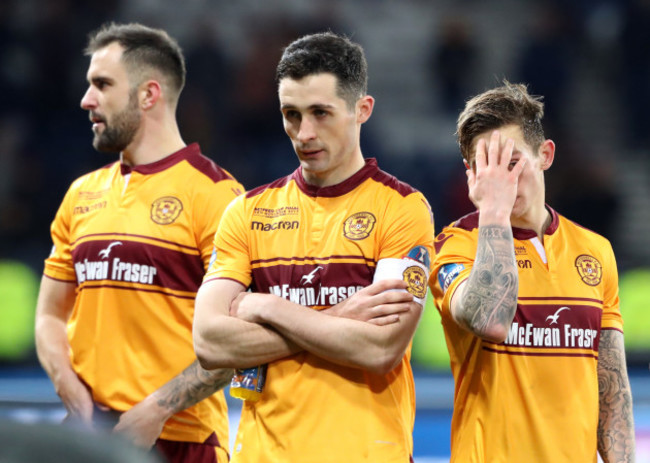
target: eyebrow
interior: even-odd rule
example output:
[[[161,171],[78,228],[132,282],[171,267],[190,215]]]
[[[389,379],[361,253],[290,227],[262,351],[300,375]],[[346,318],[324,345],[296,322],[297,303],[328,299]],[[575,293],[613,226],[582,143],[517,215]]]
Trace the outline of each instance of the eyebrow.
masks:
[[[115,80],[111,78],[106,76],[100,75],[95,75],[97,76],[89,77],[88,76],[87,81],[92,84],[95,84],[103,82],[106,83],[111,83]]]
[[[306,108],[310,110],[317,109],[334,109],[335,107],[334,105],[322,103],[318,103],[310,105]],[[293,109],[297,108],[297,106],[292,104],[282,104],[280,109]]]

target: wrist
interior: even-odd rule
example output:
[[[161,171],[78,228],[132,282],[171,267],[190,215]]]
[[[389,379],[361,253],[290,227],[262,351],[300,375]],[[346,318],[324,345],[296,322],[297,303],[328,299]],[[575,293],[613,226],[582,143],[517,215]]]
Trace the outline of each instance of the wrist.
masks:
[[[511,211],[502,210],[496,209],[479,209],[479,226],[496,225],[500,226],[511,227],[511,221],[510,219]]]
[[[141,403],[150,415],[157,417],[161,421],[166,421],[181,410],[177,410],[169,403],[170,401],[163,398],[158,390],[144,399]]]
[[[80,382],[79,378],[75,371],[69,366],[65,366],[56,369],[51,372],[50,376],[54,387],[56,392],[60,395],[60,392],[65,384],[69,384],[72,382]]]

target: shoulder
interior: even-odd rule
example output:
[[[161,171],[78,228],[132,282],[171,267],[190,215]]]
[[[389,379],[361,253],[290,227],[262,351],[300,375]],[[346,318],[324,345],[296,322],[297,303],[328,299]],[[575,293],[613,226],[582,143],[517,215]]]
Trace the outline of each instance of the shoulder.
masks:
[[[95,188],[106,184],[105,179],[114,175],[116,169],[119,170],[120,166],[119,161],[115,161],[100,168],[85,174],[75,179],[70,186],[70,190],[81,190],[91,188]]]
[[[610,241],[606,237],[575,222],[559,214],[558,213],[559,223],[558,228],[562,233],[565,240],[584,250],[584,252],[596,255],[614,255]]]
[[[434,247],[437,259],[441,259],[446,255],[465,255],[469,256],[474,255],[477,241],[476,236],[478,229],[478,212],[474,212],[464,216],[445,227],[436,237],[434,241]]]
[[[454,222],[447,228],[453,228],[470,232],[478,228],[479,218],[479,214],[477,210],[458,219]]]
[[[378,168],[375,173],[370,178],[375,182],[384,186],[389,190],[403,197],[413,194],[421,194],[419,191],[410,185],[400,180],[394,176]]]
[[[292,181],[292,174],[278,179],[272,182],[252,189],[246,193],[245,197],[248,199],[252,198],[261,197],[272,193],[280,189],[287,187]]]
[[[227,180],[236,181],[233,175],[210,159],[198,151],[197,153],[193,153],[187,156],[186,161],[194,170],[198,176],[203,177],[213,183],[216,183]]]

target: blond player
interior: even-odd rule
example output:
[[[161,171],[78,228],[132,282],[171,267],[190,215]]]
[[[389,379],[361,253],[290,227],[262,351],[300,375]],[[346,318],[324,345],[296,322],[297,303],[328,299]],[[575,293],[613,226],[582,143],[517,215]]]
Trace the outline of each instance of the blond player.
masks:
[[[543,103],[528,94],[525,86],[507,83],[470,99],[458,120],[458,139],[467,170],[469,195],[478,210],[445,228],[435,241],[436,254],[429,283],[441,314],[456,385],[452,423],[451,461],[465,463],[486,462],[597,462],[597,450],[605,462],[634,462],[634,434],[631,393],[626,370],[622,320],[619,309],[617,267],[609,241],[565,218],[545,204],[544,175],[555,157],[555,144],[544,136],[542,127]]]
[[[174,114],[185,79],[184,59],[178,44],[163,31],[136,24],[108,24],[90,36],[86,52],[91,56],[87,77],[89,86],[81,102],[93,125],[95,149],[120,153],[119,161],[77,179],[69,189],[52,224],[53,251],[46,262],[37,308],[36,335],[38,356],[71,418],[87,424],[103,422],[141,447],[154,447],[171,462],[226,462],[228,458],[228,426],[226,404],[221,389],[231,377],[232,370],[206,371],[197,363],[192,344],[193,301],[210,259],[214,230],[226,206],[243,188],[232,176],[201,154],[198,144],[185,145],[180,135]]]
[[[235,200],[225,213],[215,240],[216,256],[197,295],[194,332],[195,346],[199,359],[206,368],[227,367],[243,368],[268,363],[266,382],[259,401],[245,403],[232,457],[233,462],[281,461],[286,462],[408,462],[413,452],[412,435],[415,407],[413,378],[409,362],[411,340],[421,313],[433,239],[432,213],[422,194],[378,168],[376,160],[363,158],[359,142],[361,125],[371,116],[374,100],[366,94],[366,63],[361,47],[331,32],[301,37],[286,48],[277,69],[279,98],[285,129],[299,158],[300,167],[288,176],[251,191]]]

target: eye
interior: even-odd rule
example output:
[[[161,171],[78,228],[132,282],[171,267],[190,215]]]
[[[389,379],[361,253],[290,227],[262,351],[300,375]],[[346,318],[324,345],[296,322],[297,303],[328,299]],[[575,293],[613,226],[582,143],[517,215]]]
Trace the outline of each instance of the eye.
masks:
[[[98,90],[102,90],[106,88],[105,87],[109,85],[108,81],[107,81],[103,79],[93,79],[92,83]]]
[[[285,119],[290,120],[300,119],[300,114],[298,111],[294,110],[286,110],[284,113],[284,115]]]

